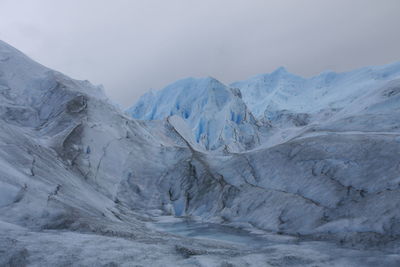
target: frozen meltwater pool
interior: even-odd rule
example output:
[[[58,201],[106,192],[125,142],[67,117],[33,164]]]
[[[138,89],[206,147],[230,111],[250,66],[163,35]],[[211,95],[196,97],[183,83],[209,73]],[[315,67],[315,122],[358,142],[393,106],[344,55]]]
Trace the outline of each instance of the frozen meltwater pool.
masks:
[[[166,232],[177,235],[191,238],[213,240],[224,242],[237,245],[242,245],[253,248],[262,247],[274,244],[283,243],[291,243],[297,239],[293,237],[280,235],[263,232],[253,232],[235,227],[212,223],[199,222],[186,219],[170,218],[164,218],[159,221],[151,224],[150,227],[160,231]]]
[[[381,266],[396,267],[400,266],[400,255],[396,252],[381,251],[378,249],[364,250],[341,247],[333,242],[300,240],[295,237],[260,231],[246,230],[229,226],[213,223],[208,223],[168,216],[161,216],[156,218],[156,222],[149,223],[148,227],[158,231],[195,239],[205,240],[232,245],[233,251],[239,251],[254,254],[254,260],[256,266],[260,266],[259,255],[266,255],[269,263],[271,263],[264,266],[330,266],[345,267],[372,266],[370,267]]]

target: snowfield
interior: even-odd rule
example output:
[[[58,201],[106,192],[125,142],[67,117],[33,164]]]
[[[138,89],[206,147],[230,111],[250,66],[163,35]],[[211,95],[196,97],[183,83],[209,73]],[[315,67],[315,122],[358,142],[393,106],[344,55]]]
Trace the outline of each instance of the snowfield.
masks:
[[[227,86],[212,78],[184,79],[155,92],[148,93],[126,112],[114,106],[104,94],[101,86],[95,86],[86,81],[77,81],[35,62],[0,40],[0,266],[400,266],[400,258],[400,64],[366,68],[346,73],[326,73],[307,79],[289,73],[282,69]]]

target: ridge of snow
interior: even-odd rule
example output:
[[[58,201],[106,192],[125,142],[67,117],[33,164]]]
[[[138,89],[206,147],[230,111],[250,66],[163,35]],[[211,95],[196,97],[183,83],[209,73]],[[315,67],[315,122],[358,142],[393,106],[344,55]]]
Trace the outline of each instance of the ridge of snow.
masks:
[[[233,83],[229,86],[240,89],[244,101],[253,114],[258,118],[266,117],[268,119],[273,119],[273,115],[276,111],[283,110],[288,110],[295,113],[316,113],[328,108],[335,109],[339,109],[348,105],[357,98],[369,93],[373,90],[382,86],[388,81],[400,77],[400,61],[389,65],[366,67],[347,72],[338,73],[329,71],[323,72],[315,76],[308,78],[301,77],[290,73],[281,68],[269,74],[263,74],[255,76],[246,80]]]

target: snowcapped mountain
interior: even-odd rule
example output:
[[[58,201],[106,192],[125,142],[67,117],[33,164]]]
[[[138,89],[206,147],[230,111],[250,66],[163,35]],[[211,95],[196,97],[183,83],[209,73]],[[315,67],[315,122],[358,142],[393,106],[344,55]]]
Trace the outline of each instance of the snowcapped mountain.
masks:
[[[374,91],[382,87],[389,81],[400,78],[400,62],[383,66],[367,67],[345,73],[324,72],[319,75],[309,78],[304,78],[287,72],[284,68],[280,68],[269,74],[258,75],[247,80],[233,83],[230,86],[241,91],[244,101],[252,113],[259,119],[265,119],[277,125],[284,120],[290,121],[297,126],[301,126],[309,123],[315,120],[321,120],[321,113],[325,113],[325,118],[332,116],[344,109],[348,112],[358,112],[355,102],[363,98],[364,106],[375,99],[365,99],[366,95],[372,95]]]
[[[229,88],[213,78],[208,77],[206,78],[189,78],[181,80],[169,85],[160,91],[151,91],[140,98],[138,102],[127,111],[133,118],[144,120],[161,120],[174,115],[179,116],[185,120],[188,125],[192,130],[195,141],[204,147],[209,150],[214,150],[222,147],[231,152],[252,148],[256,145],[260,144],[260,138],[262,127],[265,132],[266,128],[256,121],[243,102],[239,91]]]
[[[287,98],[285,107],[281,92],[274,95],[288,114],[313,114],[307,123],[296,122],[289,115],[285,121],[272,120],[268,132],[259,143],[243,141],[240,137],[252,139],[262,128],[254,118],[237,90],[232,90],[212,78],[183,80],[160,91],[144,96],[130,112],[144,120],[133,119],[108,102],[101,88],[86,81],[77,81],[40,65],[5,43],[0,42],[0,266],[108,265],[112,266],[140,264],[147,266],[260,266],[260,262],[275,266],[295,265],[306,266],[397,266],[400,261],[399,161],[400,149],[400,82],[396,78],[397,66],[374,67],[372,71],[358,71],[333,80],[349,87],[334,86],[336,91],[352,88],[345,99],[330,87],[320,87],[330,97],[301,108],[287,104],[296,102],[292,96]],[[285,86],[305,79],[291,76],[281,69],[275,73],[281,91],[289,90]],[[193,238],[196,231],[193,223],[184,219],[191,218],[213,232],[207,235],[203,232],[197,233],[201,238]],[[154,227],[162,220],[172,220],[174,232]],[[207,151],[226,144],[233,149]],[[320,109],[332,108],[327,115],[319,114]],[[259,233],[256,239],[246,229]]]

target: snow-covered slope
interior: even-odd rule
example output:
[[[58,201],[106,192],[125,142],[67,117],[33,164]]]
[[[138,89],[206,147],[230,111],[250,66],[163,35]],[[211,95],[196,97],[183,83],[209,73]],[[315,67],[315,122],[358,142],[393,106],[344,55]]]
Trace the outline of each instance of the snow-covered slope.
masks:
[[[252,148],[260,143],[260,137],[261,133],[266,131],[265,127],[256,121],[243,102],[239,91],[230,89],[215,79],[208,76],[208,78],[189,78],[178,81],[170,85],[159,91],[151,91],[140,98],[138,102],[126,111],[132,116],[137,119],[146,120],[161,120],[173,115],[179,116],[183,118],[191,129],[195,140],[208,150],[214,150],[220,148],[225,148],[229,151],[237,151]]]
[[[87,81],[81,81],[73,80],[58,72],[49,69],[33,61],[12,47],[1,41],[0,42],[0,62],[1,66],[0,73],[0,102],[1,106],[0,113],[0,117],[11,123],[18,123],[25,126],[38,127],[62,110],[64,106],[66,99],[72,98],[82,93],[107,101],[102,91],[101,86],[93,86]],[[64,90],[64,94],[59,94],[60,90]]]
[[[269,141],[249,151],[216,153],[204,150],[205,143],[198,143],[191,131],[200,121],[195,113],[183,119],[176,106],[177,102],[181,113],[192,107],[175,99],[159,106],[160,120],[135,120],[108,102],[99,88],[87,82],[77,81],[39,65],[5,43],[0,44],[0,266],[106,265],[199,266],[259,265],[342,266],[375,266],[379,264],[397,266],[400,261],[399,241],[400,233],[399,163],[400,147],[399,120],[400,84],[398,80],[392,80],[354,100],[356,108],[351,105],[344,107],[328,120],[286,129],[287,136],[280,139],[275,136],[283,132],[273,129]],[[259,247],[207,239],[196,239],[159,232],[148,226],[154,221],[164,219],[160,215],[186,216],[202,221],[226,224],[255,229],[272,231]],[[242,130],[231,123],[231,110],[242,116],[242,124],[254,127],[245,107],[234,109],[243,104],[237,92],[227,89],[211,78],[189,82],[191,90],[181,96],[187,99],[197,84],[205,83],[208,91],[190,99],[197,104],[206,101],[213,113],[197,110],[204,118],[218,121],[228,128]],[[315,239],[337,240],[338,244],[353,245],[370,251],[357,251],[326,242],[306,242]],[[175,109],[173,116],[165,110]],[[189,118],[196,122],[191,126]]]
[[[5,43],[0,43],[0,96],[0,245],[0,266],[25,266],[90,265],[119,264],[133,261],[120,254],[120,246],[127,248],[136,260],[142,257],[141,262],[149,265],[169,254],[170,261],[185,261],[174,249],[176,238],[172,237],[164,238],[161,234],[151,233],[144,225],[148,217],[145,210],[139,215],[132,210],[152,207],[150,202],[144,204],[140,199],[140,194],[133,196],[133,192],[139,192],[139,186],[131,183],[133,177],[138,176],[145,180],[149,177],[157,177],[186,154],[179,155],[180,148],[185,145],[166,122],[145,124],[132,120],[110,104],[96,87],[87,82],[77,81],[39,65]],[[99,261],[95,252],[101,239],[107,244],[116,243],[115,249],[107,248]],[[92,239],[92,247],[84,243]],[[75,241],[77,246],[68,249]],[[158,237],[157,243],[150,241]],[[165,153],[170,157],[161,157]],[[60,238],[60,229],[64,234]],[[88,259],[85,255],[93,255]]]

